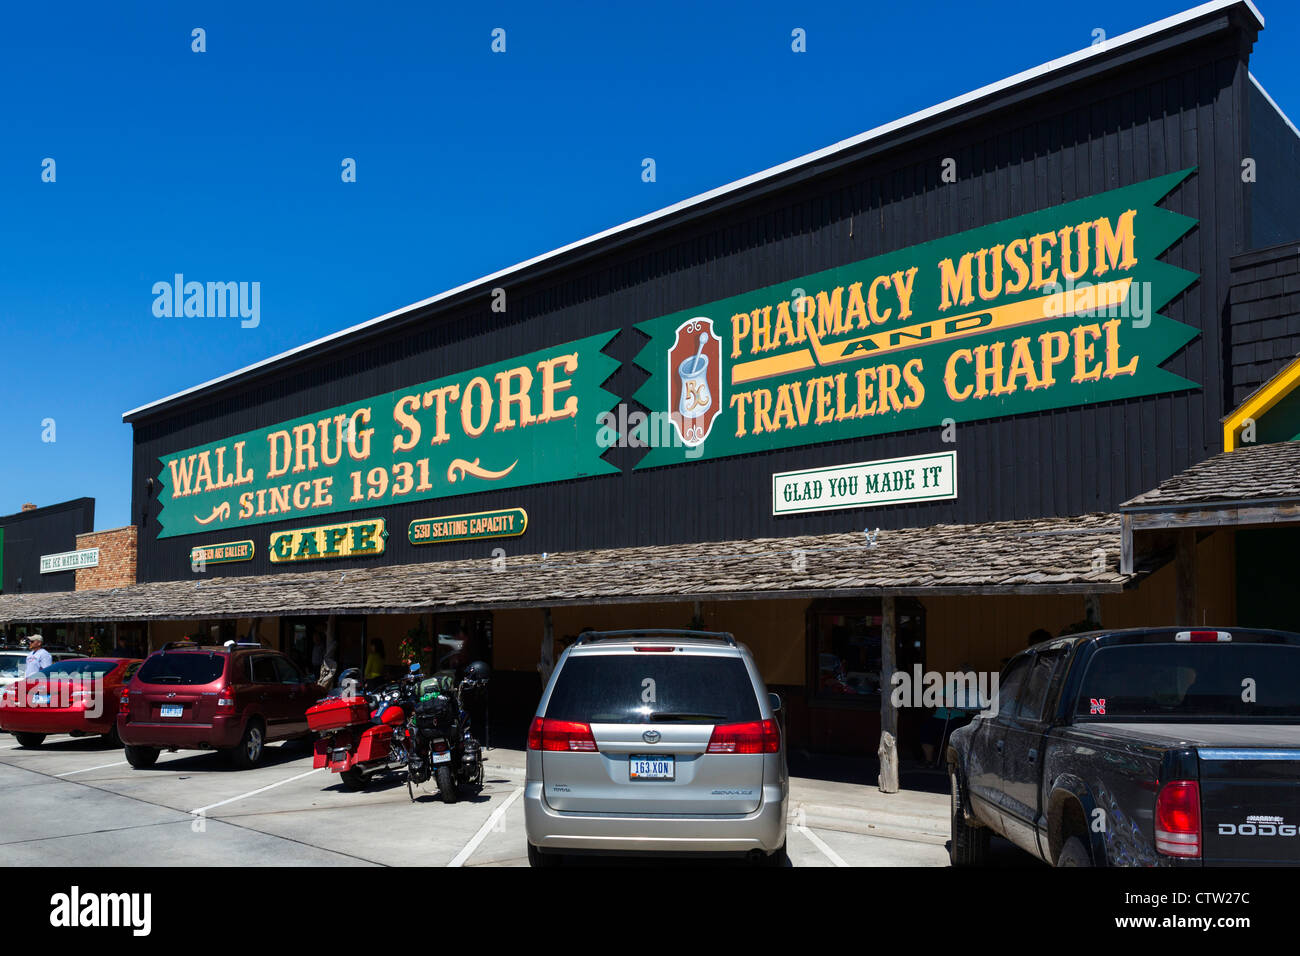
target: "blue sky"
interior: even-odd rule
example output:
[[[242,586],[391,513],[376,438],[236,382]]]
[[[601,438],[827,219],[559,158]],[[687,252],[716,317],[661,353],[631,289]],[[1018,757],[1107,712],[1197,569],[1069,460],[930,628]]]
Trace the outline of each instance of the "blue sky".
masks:
[[[405,3],[126,3],[10,4],[0,14],[0,400],[0,515],[85,495],[96,497],[98,529],[129,522],[130,431],[121,412],[1083,47],[1099,27],[1114,36],[1192,6],[1179,0],[1101,0],[1085,5],[1022,3],[908,3],[463,4]],[[154,317],[152,285],[177,273],[196,280],[260,282],[260,325],[244,330],[237,319]],[[1262,0],[1267,25],[1252,56],[1252,72],[1292,117],[1300,116],[1300,78],[1291,52],[1300,42],[1300,8]],[[357,182],[340,181],[344,157],[357,160]],[[506,30],[506,53],[491,53],[491,30]],[[657,182],[641,181],[642,158],[656,159]],[[789,49],[794,28],[806,30],[807,53]],[[206,30],[206,53],[190,51],[194,27]],[[40,181],[44,158],[54,158],[56,182]],[[45,419],[55,420],[55,442],[42,441]]]

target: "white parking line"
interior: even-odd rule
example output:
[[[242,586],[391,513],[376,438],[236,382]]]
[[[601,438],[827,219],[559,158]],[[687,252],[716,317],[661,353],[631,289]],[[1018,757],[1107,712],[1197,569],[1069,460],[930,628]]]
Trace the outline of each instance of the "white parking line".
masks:
[[[189,811],[192,815],[199,815],[221,806],[241,800],[254,795],[259,794],[310,775],[324,769],[323,767],[313,769],[278,782],[197,809]]]
[[[450,867],[461,867],[478,847],[516,799],[525,791],[523,787],[515,789],[507,799],[494,811],[466,845],[448,865]]]
[[[797,823],[793,827],[808,839],[836,867],[848,867],[847,863],[819,837],[804,825]]]
[[[88,772],[95,770],[119,766],[127,764],[127,761],[123,761],[70,771],[64,773],[56,774],[55,777],[64,777],[81,773]]]

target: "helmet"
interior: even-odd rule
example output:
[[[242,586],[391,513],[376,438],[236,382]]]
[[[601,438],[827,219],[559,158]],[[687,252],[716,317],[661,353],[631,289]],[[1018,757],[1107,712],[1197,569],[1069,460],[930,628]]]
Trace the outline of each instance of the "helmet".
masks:
[[[362,683],[362,671],[358,668],[353,667],[345,670],[339,675],[337,685],[343,696],[357,696]]]
[[[463,677],[464,680],[479,683],[486,683],[490,677],[491,671],[490,666],[480,660],[472,662],[466,666]]]

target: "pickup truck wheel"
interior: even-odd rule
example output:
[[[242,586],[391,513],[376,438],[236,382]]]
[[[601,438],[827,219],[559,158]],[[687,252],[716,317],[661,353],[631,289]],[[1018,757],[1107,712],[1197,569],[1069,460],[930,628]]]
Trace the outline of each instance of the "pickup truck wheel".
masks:
[[[1093,863],[1088,848],[1079,837],[1071,837],[1064,843],[1056,862],[1056,867],[1092,867]]]
[[[950,798],[951,820],[950,861],[953,867],[981,866],[986,862],[988,853],[990,834],[987,828],[970,826],[965,817],[966,806],[956,772],[950,772]]]
[[[41,746],[46,736],[45,734],[35,733],[17,732],[13,734],[21,748],[37,748]]]
[[[133,769],[143,769],[153,766],[159,757],[160,752],[159,748],[125,745],[124,750],[126,760]]]

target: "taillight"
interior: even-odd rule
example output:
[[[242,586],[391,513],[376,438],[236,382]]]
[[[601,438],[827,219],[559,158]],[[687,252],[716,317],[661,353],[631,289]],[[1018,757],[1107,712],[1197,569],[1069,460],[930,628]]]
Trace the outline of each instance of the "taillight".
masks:
[[[1230,633],[1216,630],[1192,630],[1175,633],[1175,640],[1179,642],[1193,642],[1197,643],[1204,642],[1208,643],[1217,642],[1231,642],[1232,638]]]
[[[594,752],[598,749],[589,724],[582,722],[559,720],[536,717],[531,725],[528,738],[528,750]]]
[[[217,698],[216,704],[218,708],[234,706],[234,692],[231,685],[226,685],[220,691]]]
[[[1155,821],[1155,841],[1157,849],[1166,855],[1182,857],[1200,857],[1201,823],[1199,786],[1196,781],[1185,780],[1166,783],[1157,795]]]
[[[119,699],[119,715],[129,716],[130,712],[130,699],[128,693],[123,693]]]
[[[726,753],[749,754],[778,753],[780,746],[780,733],[778,724],[773,718],[762,721],[719,725],[715,726],[707,747],[707,753]]]
[[[676,646],[666,645],[652,645],[648,646],[634,646],[634,652],[652,653],[673,652],[676,650]]]

